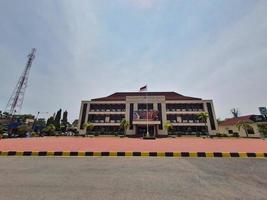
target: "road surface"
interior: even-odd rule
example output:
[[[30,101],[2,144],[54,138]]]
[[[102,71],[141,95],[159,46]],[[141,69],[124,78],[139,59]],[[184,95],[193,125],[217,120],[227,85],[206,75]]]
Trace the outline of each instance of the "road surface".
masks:
[[[180,158],[139,158],[133,157],[129,158],[109,157],[80,157],[76,158],[66,157],[2,157],[0,160],[0,200],[7,200],[74,200],[92,199],[97,200],[134,200],[145,199],[162,200],[187,199],[192,200],[196,199],[215,200],[243,199],[248,200],[265,200],[267,196],[267,159],[261,159],[221,158],[217,159],[193,158],[184,159]]]

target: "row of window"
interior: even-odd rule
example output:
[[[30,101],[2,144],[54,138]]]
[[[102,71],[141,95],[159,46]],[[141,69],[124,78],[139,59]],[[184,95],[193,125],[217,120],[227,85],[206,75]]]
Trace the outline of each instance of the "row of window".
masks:
[[[172,123],[204,123],[204,121],[200,120],[197,115],[191,114],[171,114],[167,115],[167,120],[168,120]]]
[[[87,134],[92,134],[103,135],[101,134],[106,135],[113,135],[122,134],[125,132],[118,126],[94,126],[93,130],[87,131]]]
[[[90,111],[93,112],[124,112],[125,110],[125,104],[90,104]]]
[[[125,112],[126,106],[125,108],[125,104],[91,104],[90,107],[90,111],[93,112]],[[166,110],[169,111],[203,111],[204,109],[203,104],[199,103],[194,103],[196,104],[166,104]],[[143,104],[138,104],[138,111],[142,111],[151,110],[155,109],[151,103],[147,104],[145,104],[141,103]]]
[[[175,132],[179,131],[184,132],[202,132],[206,131],[206,127],[204,126],[173,126],[171,130],[169,131],[171,132]]]
[[[204,110],[204,107],[202,103],[188,103],[186,104],[166,104],[166,110],[169,111],[179,111],[177,110],[182,111],[199,111]]]
[[[126,117],[123,115],[99,115],[89,114],[88,117],[88,121],[94,123],[119,123]]]
[[[193,135],[197,133],[205,133],[206,131],[206,127],[202,126],[173,126],[173,127],[169,132],[169,134],[178,134],[180,133],[186,135]],[[123,130],[118,126],[94,126],[93,130],[88,131],[89,134],[98,134],[113,135],[123,133]]]

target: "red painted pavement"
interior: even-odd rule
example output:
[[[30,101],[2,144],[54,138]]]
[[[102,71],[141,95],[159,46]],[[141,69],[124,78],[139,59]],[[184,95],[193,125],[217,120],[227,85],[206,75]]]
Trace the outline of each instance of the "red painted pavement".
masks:
[[[125,138],[105,137],[89,138],[67,137],[46,137],[42,138],[34,138],[12,139],[4,139],[0,140],[0,151],[128,151],[171,152],[175,151],[180,152],[182,151],[187,152],[236,152],[267,152],[267,140],[257,139],[220,139],[186,138],[167,138],[152,140],[145,140],[133,138]]]

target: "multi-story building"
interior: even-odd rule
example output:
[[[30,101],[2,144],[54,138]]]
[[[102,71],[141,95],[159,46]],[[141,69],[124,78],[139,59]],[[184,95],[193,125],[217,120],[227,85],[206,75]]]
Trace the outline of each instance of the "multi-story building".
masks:
[[[218,127],[212,100],[203,100],[199,98],[184,96],[175,92],[118,92],[109,96],[81,102],[81,107],[78,126],[80,133],[84,134],[87,131],[83,129],[83,124],[90,122],[94,127],[92,132],[97,132],[97,134],[112,135],[120,131],[120,123],[122,119],[126,119],[130,124],[129,128],[125,134],[129,136],[142,136],[149,131],[150,136],[160,137],[161,136],[168,136],[168,131],[164,129],[164,124],[169,121],[173,127],[171,132],[183,134],[189,134],[204,133],[207,129],[209,133],[215,133]],[[206,122],[199,120],[198,114],[205,111],[209,116]]]

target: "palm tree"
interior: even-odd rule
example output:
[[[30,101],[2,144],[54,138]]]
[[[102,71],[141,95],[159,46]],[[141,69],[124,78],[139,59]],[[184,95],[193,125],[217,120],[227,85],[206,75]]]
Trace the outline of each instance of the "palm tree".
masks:
[[[169,134],[169,131],[173,129],[173,125],[168,121],[167,120],[164,124],[165,131],[166,129]]]
[[[207,125],[207,120],[209,117],[208,113],[206,112],[202,112],[198,114],[197,117],[198,119],[205,123],[205,128],[208,134]]]
[[[253,129],[251,125],[250,126],[248,122],[244,122],[240,121],[236,124],[236,126],[240,132],[241,128],[245,130],[246,136],[247,138],[248,136],[248,129]]]
[[[125,119],[123,119],[120,124],[120,129],[123,129],[124,130],[124,134],[126,134],[126,132],[128,129],[130,125],[129,121],[128,121]]]
[[[94,126],[94,125],[89,122],[86,122],[88,123],[83,124],[83,128],[86,130],[86,134],[90,133],[89,132],[93,130]]]

